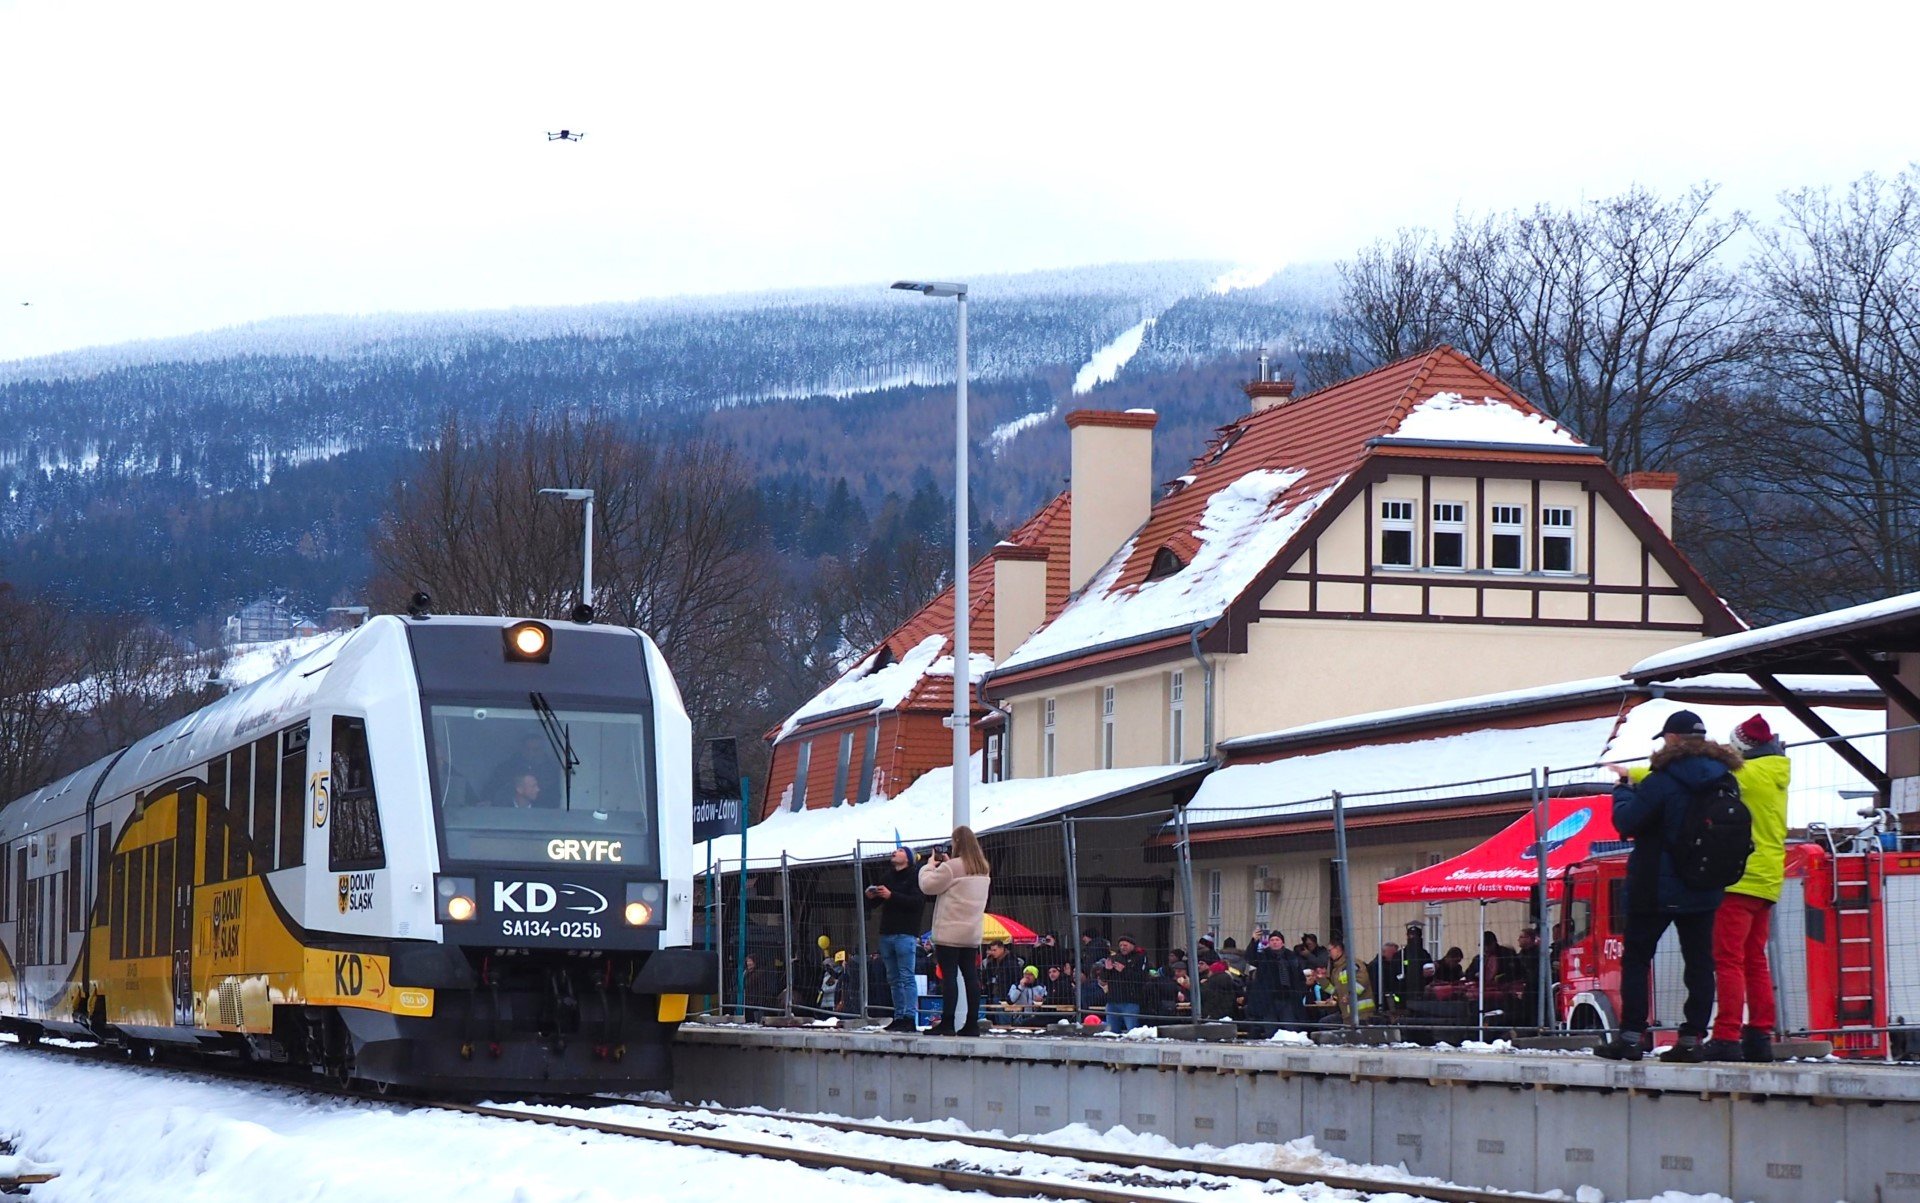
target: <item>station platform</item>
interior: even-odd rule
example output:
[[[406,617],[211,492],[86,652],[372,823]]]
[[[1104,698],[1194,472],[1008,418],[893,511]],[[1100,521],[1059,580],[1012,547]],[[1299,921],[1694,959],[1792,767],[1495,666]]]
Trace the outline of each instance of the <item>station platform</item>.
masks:
[[[689,1022],[681,1028],[675,1055],[676,1098],[898,1121],[955,1117],[975,1129],[1038,1135],[1077,1123],[1160,1135],[1182,1146],[1288,1141],[1310,1135],[1320,1149],[1355,1162],[1388,1165],[1466,1185],[1545,1191],[1594,1187],[1610,1199],[1647,1198],[1669,1190],[1789,1203],[1920,1198],[1920,1068],[1834,1060],[1783,1062],[1768,1066],[1620,1064],[1582,1054],[1241,1042],[1221,1043],[1019,1034],[965,1038],[894,1034],[873,1030]]]

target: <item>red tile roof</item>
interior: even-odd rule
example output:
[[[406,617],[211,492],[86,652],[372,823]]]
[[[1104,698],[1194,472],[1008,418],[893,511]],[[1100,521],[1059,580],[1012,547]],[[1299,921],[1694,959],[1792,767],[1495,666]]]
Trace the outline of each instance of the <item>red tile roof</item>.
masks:
[[[1453,455],[1480,460],[1600,463],[1598,451],[1581,447],[1509,386],[1453,348],[1443,346],[1243,417],[1221,429],[1182,479],[1158,497],[1143,527],[1067,606],[1066,625],[1041,630],[996,673],[1001,679],[1102,646],[1163,633],[1174,626],[1215,621],[1266,565],[1284,557],[1300,533],[1261,556],[1232,554],[1260,529],[1327,497],[1372,455],[1405,452],[1426,457]],[[1547,452],[1523,443],[1462,448],[1432,441],[1375,447],[1374,440],[1389,439],[1419,403],[1449,392],[1477,405],[1482,399],[1538,421],[1543,442],[1560,442]],[[1238,482],[1258,479],[1271,486],[1278,472],[1298,474],[1262,506],[1240,506],[1232,526],[1203,529],[1210,507]],[[1148,581],[1157,554],[1165,547],[1190,567],[1213,540],[1218,542],[1209,566]]]
[[[1071,494],[1063,491],[1007,536],[1003,543],[1047,552],[1047,620],[1051,620],[1065,604],[1068,594]],[[938,656],[951,658],[955,593],[949,586],[912,615],[858,662],[866,667],[884,647],[888,662],[895,662],[932,636],[943,637]],[[974,562],[969,574],[969,640],[973,654],[994,656],[994,558],[991,551]],[[952,711],[952,675],[923,675],[894,710],[925,711],[944,714]],[[841,710],[811,717],[796,726],[787,739],[812,729],[833,716],[845,717]],[[778,728],[768,736],[778,737]]]

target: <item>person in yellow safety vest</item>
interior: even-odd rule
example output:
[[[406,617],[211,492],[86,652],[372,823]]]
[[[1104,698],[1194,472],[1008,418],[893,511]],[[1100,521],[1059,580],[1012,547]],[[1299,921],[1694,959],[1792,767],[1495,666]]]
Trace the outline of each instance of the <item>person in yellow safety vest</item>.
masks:
[[[1355,1021],[1364,1022],[1370,1017],[1375,1005],[1369,994],[1364,977],[1350,973],[1350,965],[1343,939],[1329,942],[1328,949],[1330,954],[1329,975],[1335,997],[1341,1004],[1339,1013],[1343,1017],[1351,1016]],[[1352,993],[1351,1003],[1348,998],[1350,989]]]
[[[1763,715],[1755,714],[1733,729],[1730,742],[1743,755],[1744,765],[1733,773],[1752,819],[1752,848],[1743,877],[1727,889],[1715,919],[1714,938],[1717,1010],[1702,1056],[1708,1060],[1772,1062],[1772,1035],[1777,1022],[1773,981],[1766,951],[1771,914],[1783,887],[1790,760]]]

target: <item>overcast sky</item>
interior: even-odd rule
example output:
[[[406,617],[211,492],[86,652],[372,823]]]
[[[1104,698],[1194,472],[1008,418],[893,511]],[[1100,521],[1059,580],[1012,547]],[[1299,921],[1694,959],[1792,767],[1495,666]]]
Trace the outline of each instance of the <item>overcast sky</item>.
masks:
[[[1896,171],[1919,155],[1911,58],[1920,23],[1910,5],[1603,5],[1011,4],[534,4],[20,3],[0,3],[0,359],[288,315],[543,305],[1185,257],[1268,263],[1334,258],[1402,224],[1446,224],[1453,213],[1606,195],[1639,181],[1667,191],[1712,178],[1733,205],[1766,211],[1779,189]],[[579,144],[545,140],[561,126],[588,133]]]

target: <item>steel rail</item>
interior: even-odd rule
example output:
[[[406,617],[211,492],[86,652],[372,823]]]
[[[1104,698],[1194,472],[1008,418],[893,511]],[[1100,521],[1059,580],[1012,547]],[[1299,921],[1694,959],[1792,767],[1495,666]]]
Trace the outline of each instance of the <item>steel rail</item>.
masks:
[[[782,1123],[805,1124],[844,1133],[951,1143],[976,1148],[1065,1158],[1086,1163],[1282,1183],[1297,1186],[1321,1185],[1366,1193],[1399,1193],[1440,1203],[1533,1203],[1553,1196],[1491,1189],[1395,1182],[1358,1176],[1223,1163],[1202,1163],[1174,1157],[1142,1153],[1117,1154],[983,1135],[946,1133],[825,1117],[777,1115],[765,1112],[682,1103],[665,1103],[590,1095],[594,1103],[633,1106],[677,1113],[700,1113]]]

